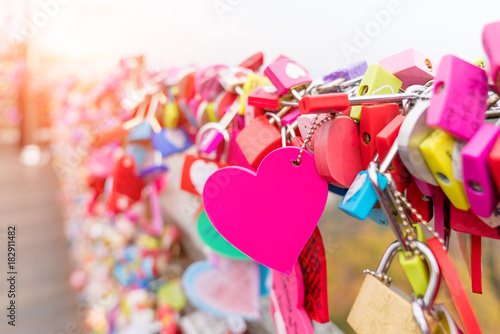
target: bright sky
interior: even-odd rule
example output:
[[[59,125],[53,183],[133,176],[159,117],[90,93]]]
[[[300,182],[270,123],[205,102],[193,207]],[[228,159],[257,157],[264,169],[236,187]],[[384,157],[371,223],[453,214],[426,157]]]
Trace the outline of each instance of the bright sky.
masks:
[[[186,65],[190,63],[207,64],[220,62],[235,65],[254,52],[263,50],[269,62],[281,53],[295,59],[317,77],[353,61],[363,59],[374,62],[402,50],[413,47],[435,60],[450,52],[466,59],[482,56],[481,33],[484,24],[500,19],[500,2],[496,0],[477,0],[473,2],[464,0],[379,0],[340,1],[336,0],[73,0],[26,0],[32,4],[30,22],[17,14],[17,20],[7,21],[5,14],[20,6],[21,0],[0,0],[0,17],[3,36],[0,43],[5,45],[5,35],[20,34],[29,22],[38,24],[32,41],[40,53],[84,59],[104,59],[113,60],[125,55],[146,54],[151,65]],[[61,3],[50,17],[44,14],[41,3]],[[381,24],[377,22],[373,13],[383,11],[389,14],[392,7],[393,13],[388,17],[382,15]],[[359,31],[373,35],[363,39]],[[342,47],[352,53],[342,52]]]

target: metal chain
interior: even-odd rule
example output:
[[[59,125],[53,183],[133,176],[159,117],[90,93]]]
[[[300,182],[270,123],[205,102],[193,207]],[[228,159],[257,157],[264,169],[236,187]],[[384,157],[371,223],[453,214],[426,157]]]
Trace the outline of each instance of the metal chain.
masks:
[[[394,194],[398,199],[396,203],[399,205],[402,203],[414,214],[419,223],[423,225],[433,236],[437,238],[442,245],[444,250],[448,250],[445,244],[445,242],[441,237],[427,221],[423,219],[423,218],[407,199],[402,195],[402,193],[396,190]]]
[[[299,166],[301,163],[302,155],[305,148],[307,144],[308,144],[317,128],[324,124],[326,122],[330,120],[338,114],[330,114],[323,119],[318,123],[317,120],[319,116],[319,114],[317,114],[305,139],[304,142],[301,147],[297,160],[292,161],[293,165]]]

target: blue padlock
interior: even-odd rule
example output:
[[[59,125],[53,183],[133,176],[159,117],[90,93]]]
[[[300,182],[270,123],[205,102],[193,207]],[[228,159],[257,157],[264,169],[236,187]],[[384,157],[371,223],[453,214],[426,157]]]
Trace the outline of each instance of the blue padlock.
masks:
[[[368,216],[369,219],[380,225],[382,225],[387,226],[388,224],[387,218],[381,208],[373,208]]]
[[[152,129],[151,124],[148,122],[142,122],[130,130],[129,135],[129,140],[132,141],[136,141],[147,140],[151,137]]]
[[[346,194],[339,205],[339,209],[353,217],[363,220],[367,218],[378,200],[378,197],[370,181],[367,171],[362,171],[357,176]],[[388,183],[388,179],[384,175],[377,173],[378,182],[381,189],[384,191]]]
[[[343,196],[347,193],[348,189],[349,188],[343,188],[335,186],[331,184],[328,184],[328,188],[329,192],[331,192],[341,196]]]
[[[143,163],[146,156],[146,149],[143,145],[135,144],[129,144],[126,149],[126,152],[133,156],[136,162],[136,166],[141,167]]]
[[[179,153],[184,151],[191,147],[192,143],[187,133],[183,130],[179,128],[170,129],[166,128],[162,128],[160,132],[153,132],[151,139],[153,147],[157,150],[161,152],[163,158],[164,158],[172,154]]]

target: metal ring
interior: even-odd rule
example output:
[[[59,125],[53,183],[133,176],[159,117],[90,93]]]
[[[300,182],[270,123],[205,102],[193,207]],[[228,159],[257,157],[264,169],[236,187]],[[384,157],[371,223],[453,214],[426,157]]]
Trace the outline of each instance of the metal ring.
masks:
[[[282,127],[282,123],[280,118],[274,113],[270,112],[265,112],[265,116],[273,118],[277,124],[278,124],[280,128]]]

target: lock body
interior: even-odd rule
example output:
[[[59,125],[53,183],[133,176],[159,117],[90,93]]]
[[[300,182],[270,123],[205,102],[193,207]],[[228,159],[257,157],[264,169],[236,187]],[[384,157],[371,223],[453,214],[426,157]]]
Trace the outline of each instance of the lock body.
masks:
[[[326,181],[340,187],[349,187],[356,177],[359,172],[362,171],[358,126],[351,118],[344,116],[339,116],[330,121],[326,122],[316,130],[314,143],[314,147],[316,166],[319,173]]]
[[[424,85],[429,81],[434,79],[433,70],[433,62],[421,53],[414,49],[406,50],[381,60],[379,64],[385,69],[402,81],[402,89],[405,90],[412,85]]]
[[[370,64],[362,79],[358,90],[355,96],[390,94],[394,94],[398,93],[403,82],[386,70],[378,64]],[[361,106],[352,106],[350,117],[354,119],[360,120],[362,108]]]
[[[366,169],[377,152],[376,137],[381,130],[397,116],[399,115],[399,104],[391,103],[389,104],[382,104],[366,106],[362,106],[362,112],[360,122],[360,147],[363,169]]]
[[[466,140],[470,139],[483,123],[484,119],[484,114],[487,107],[486,103],[488,95],[488,83],[486,73],[483,69],[452,55],[447,55],[442,58],[435,80],[434,89],[427,115],[427,124],[432,127],[438,127],[448,132],[457,139]]]
[[[463,184],[453,177],[452,163],[452,153],[455,140],[452,136],[441,130],[435,130],[431,135],[422,142],[419,146],[426,162],[433,174],[439,185],[450,201],[453,205],[462,210],[469,210],[470,206],[466,196]]]
[[[485,123],[481,127],[467,143],[462,151],[462,163],[463,181],[467,197],[473,213],[483,217],[489,217],[493,212],[500,199],[497,189],[495,187],[490,171],[488,163],[488,156],[500,133],[500,129],[494,125]]]
[[[369,216],[374,206],[378,202],[378,197],[369,179],[367,171],[361,171],[358,175],[343,198],[338,208],[353,217],[363,220]],[[381,174],[377,174],[377,178],[381,190],[385,190],[389,180]],[[375,218],[376,223],[379,219]]]
[[[345,68],[337,70],[323,77],[324,83],[328,83],[340,78],[344,78],[347,81],[364,75],[368,67],[366,61],[359,61],[349,65]]]
[[[287,95],[292,88],[305,87],[310,84],[312,80],[305,69],[294,61],[290,59],[282,59],[272,63],[264,70],[264,74],[268,77],[277,90],[280,95]]]
[[[394,142],[397,138],[399,131],[406,116],[398,115],[393,119],[376,135],[375,143],[380,162],[384,160]],[[392,164],[386,172],[390,174],[398,190],[402,192],[406,189],[410,181],[410,175],[398,154],[393,160]]]

